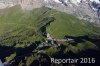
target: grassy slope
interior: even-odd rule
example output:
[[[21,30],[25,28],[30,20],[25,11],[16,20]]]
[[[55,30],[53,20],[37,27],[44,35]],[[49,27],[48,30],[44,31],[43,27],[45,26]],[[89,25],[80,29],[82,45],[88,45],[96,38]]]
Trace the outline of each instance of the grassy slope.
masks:
[[[41,37],[39,33],[37,33],[38,30],[40,26],[40,20],[39,22],[37,18],[44,12],[39,11],[41,10],[38,11],[38,8],[36,12],[35,10],[33,11],[26,11],[20,10],[22,9],[18,6],[14,6],[14,7],[7,9],[2,10],[0,17],[0,36],[4,36],[2,37],[4,38],[0,37],[0,38],[4,40],[2,40],[1,44],[5,44],[9,46],[9,45],[13,45],[15,43],[18,48],[20,46],[21,47],[25,45],[26,44],[27,46],[29,42],[29,45],[33,43],[35,42],[33,41],[37,41],[41,39]]]
[[[14,7],[7,9],[1,10],[0,13],[0,35],[5,35],[7,36],[3,38],[5,39],[1,42],[2,44],[13,45],[15,42],[16,46],[21,46],[19,45],[25,46],[22,44],[26,44],[26,46],[28,41],[29,45],[32,43],[34,43],[34,41],[39,40],[41,39],[40,34],[37,34],[39,29],[46,21],[43,21],[44,18],[49,17],[55,17],[56,20],[50,24],[47,28],[47,32],[48,32],[54,37],[58,38],[62,38],[66,35],[75,36],[85,35],[89,33],[92,34],[97,34],[94,30],[93,32],[94,27],[93,29],[90,24],[87,22],[82,21],[77,18],[74,16],[61,12],[55,11],[57,10],[52,10],[48,8],[41,8],[30,11],[26,11],[20,10],[22,9],[18,6],[14,6]],[[17,39],[16,37],[17,35]]]
[[[48,31],[53,37],[58,38],[62,38],[66,35],[73,36],[79,36],[89,34],[87,33],[94,34],[99,34],[92,30],[95,30],[95,28],[92,28],[94,27],[90,25],[90,23],[80,20],[74,16],[61,12],[56,12],[52,15],[56,17],[56,20],[53,22],[51,24],[47,29],[47,33]]]

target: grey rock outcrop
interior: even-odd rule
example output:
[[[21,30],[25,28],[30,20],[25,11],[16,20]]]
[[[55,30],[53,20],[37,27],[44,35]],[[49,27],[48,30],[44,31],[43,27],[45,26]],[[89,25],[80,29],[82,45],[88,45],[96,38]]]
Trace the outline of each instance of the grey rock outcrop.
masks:
[[[76,3],[72,2],[70,1],[72,0],[68,0],[66,3],[65,0],[58,0],[62,2],[60,3],[55,3],[57,4],[53,3],[49,3],[48,6],[49,7],[59,10],[65,12],[72,14],[75,14],[73,15],[78,16],[78,18],[86,20],[92,22],[96,24],[100,24],[100,3],[96,3],[94,0],[93,2],[89,0],[81,0],[81,1]]]

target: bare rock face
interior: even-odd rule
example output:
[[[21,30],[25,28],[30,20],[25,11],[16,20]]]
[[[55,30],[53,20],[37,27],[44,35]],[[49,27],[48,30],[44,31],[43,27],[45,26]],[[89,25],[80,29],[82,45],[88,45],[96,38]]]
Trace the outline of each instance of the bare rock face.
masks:
[[[22,9],[25,9],[30,10],[36,8],[38,8],[44,6],[54,9],[56,9],[60,11],[69,13],[79,17],[81,19],[82,19],[92,22],[96,24],[100,24],[100,1],[98,0],[0,0],[0,9],[5,9],[3,8],[11,7],[15,5],[19,5],[17,4],[21,5]]]
[[[44,1],[42,0],[0,0],[0,9],[5,9],[3,8],[11,7],[17,5],[21,5],[22,9],[25,9],[30,10],[34,8],[38,8],[44,5]]]
[[[53,3],[49,2],[50,3],[46,5],[51,8],[52,8],[65,12],[72,14],[75,14],[73,15],[80,17],[78,18],[82,19],[92,22],[96,24],[100,24],[100,1],[98,0],[99,1],[95,0],[94,1],[92,0],[58,0],[61,1],[57,3],[56,1],[56,3],[52,2]]]

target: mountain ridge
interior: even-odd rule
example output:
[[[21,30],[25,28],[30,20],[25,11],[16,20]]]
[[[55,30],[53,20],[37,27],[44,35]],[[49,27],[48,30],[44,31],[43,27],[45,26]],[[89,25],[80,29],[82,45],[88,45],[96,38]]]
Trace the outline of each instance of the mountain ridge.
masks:
[[[47,65],[44,64],[52,62],[47,60],[49,59],[44,57],[48,57],[67,58],[71,51],[71,53],[74,53],[69,56],[72,57],[76,55],[77,54],[79,58],[81,56],[77,53],[86,53],[82,51],[87,51],[88,49],[92,50],[99,50],[100,45],[99,42],[100,41],[99,37],[100,33],[98,29],[93,26],[89,22],[82,20],[79,19],[75,16],[68,14],[64,12],[61,12],[55,9],[45,7],[39,8],[34,9],[30,11],[23,11],[20,6],[15,5],[17,6],[15,6],[10,8],[4,9],[0,12],[0,32],[2,32],[0,38],[0,58],[2,62],[6,65],[11,66],[21,66],[25,65],[26,66],[37,66],[35,65],[34,65],[36,60],[40,62],[38,65],[38,66],[42,64],[44,65],[42,66],[49,66]],[[58,40],[63,40],[61,39],[69,40],[67,39],[71,39],[74,41],[63,41],[59,42]],[[99,57],[98,52],[94,51],[90,51],[92,52],[96,52],[96,56],[95,57]],[[48,39],[47,34],[49,32],[51,39]],[[87,56],[89,54],[93,56],[94,57],[94,54],[91,54],[89,53],[91,52],[87,52]],[[84,54],[80,54],[83,56],[84,58]],[[51,66],[53,65],[51,64],[48,65]],[[44,62],[47,61],[49,62]],[[54,40],[55,39],[57,40]],[[97,41],[94,41],[95,40]],[[41,58],[42,57],[44,58]]]
[[[43,6],[58,10],[64,12],[75,15],[76,16],[81,19],[83,19],[91,22],[97,25],[96,26],[99,24],[100,26],[100,1],[98,0],[76,0],[78,1],[72,0],[0,0],[0,9],[8,8],[16,5],[21,5],[22,9],[29,10],[36,9],[34,8],[39,8]]]

